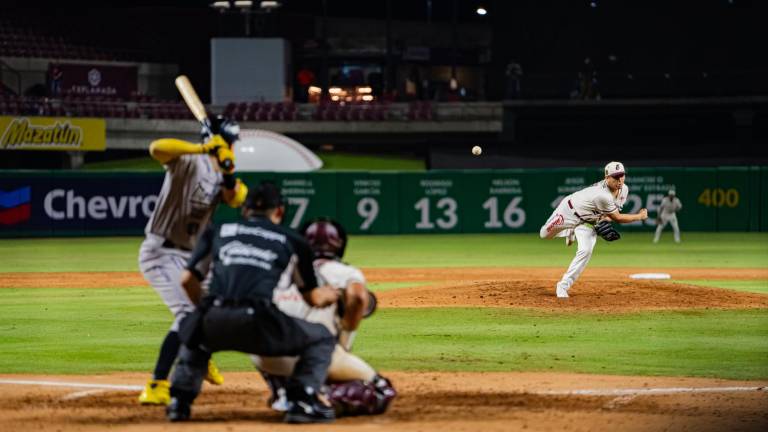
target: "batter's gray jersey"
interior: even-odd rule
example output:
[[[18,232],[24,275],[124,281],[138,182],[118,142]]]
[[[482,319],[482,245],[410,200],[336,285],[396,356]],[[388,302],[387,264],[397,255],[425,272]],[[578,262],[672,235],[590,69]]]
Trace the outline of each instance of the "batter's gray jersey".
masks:
[[[205,228],[221,198],[220,194],[222,178],[222,174],[216,170],[210,157],[199,155],[190,154],[179,156],[166,164],[166,173],[155,209],[146,226],[145,233],[156,235],[171,241],[178,247],[189,250],[193,249],[201,230]]]

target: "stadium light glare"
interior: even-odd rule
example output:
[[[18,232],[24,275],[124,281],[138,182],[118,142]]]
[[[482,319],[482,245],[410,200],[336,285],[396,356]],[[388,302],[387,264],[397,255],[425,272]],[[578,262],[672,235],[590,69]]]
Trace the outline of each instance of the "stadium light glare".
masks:
[[[253,3],[251,0],[238,0],[234,2],[234,6],[240,8],[244,8],[251,7]]]
[[[275,9],[280,7],[281,5],[280,1],[270,0],[264,0],[260,2],[260,7],[263,9]]]
[[[486,8],[482,7],[484,6],[478,6],[476,10],[477,15],[484,16],[488,13]]]
[[[231,6],[230,5],[228,1],[216,1],[211,4],[212,8],[216,9],[220,9],[222,10],[227,9]]]

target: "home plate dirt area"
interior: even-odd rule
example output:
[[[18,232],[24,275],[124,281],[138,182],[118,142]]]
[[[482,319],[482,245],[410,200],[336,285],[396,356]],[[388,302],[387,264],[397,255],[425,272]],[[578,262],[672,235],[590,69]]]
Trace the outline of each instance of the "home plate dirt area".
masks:
[[[383,371],[393,381],[400,394],[386,414],[374,417],[342,418],[332,425],[296,426],[281,424],[281,416],[267,408],[267,389],[256,372],[227,372],[225,386],[207,386],[193,408],[193,421],[185,424],[167,424],[162,407],[141,407],[135,400],[147,373],[118,373],[96,376],[0,375],[0,431],[112,431],[261,431],[274,430],[373,431],[577,431],[600,430],[633,431],[755,431],[768,430],[768,381],[741,381],[701,378],[614,376],[558,373],[411,372]],[[589,268],[571,291],[572,297],[564,301],[554,297],[554,286],[563,268],[451,268],[387,269],[364,269],[370,282],[412,282],[415,286],[378,293],[381,308],[426,307],[500,307],[600,313],[707,308],[740,309],[768,308],[768,295],[755,294],[659,281],[630,280],[629,274],[659,269],[625,268]],[[137,273],[3,273],[4,287],[119,287],[147,285]],[[674,269],[663,269],[675,279],[742,280],[768,280],[768,269]]]

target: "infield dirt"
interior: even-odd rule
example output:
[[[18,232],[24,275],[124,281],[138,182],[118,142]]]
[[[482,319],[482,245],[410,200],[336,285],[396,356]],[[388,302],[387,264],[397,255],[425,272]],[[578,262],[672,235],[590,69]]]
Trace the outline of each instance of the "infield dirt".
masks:
[[[306,427],[311,430],[366,431],[509,431],[513,430],[556,431],[618,430],[629,431],[688,430],[695,431],[768,430],[768,381],[735,381],[715,379],[588,375],[555,373],[475,373],[463,372],[423,373],[387,371],[400,393],[389,412],[382,416],[339,419],[334,425]],[[381,308],[420,307],[499,307],[606,312],[709,308],[768,308],[768,295],[764,295],[656,281],[633,281],[627,275],[648,270],[633,268],[589,268],[572,290],[572,297],[564,301],[554,298],[554,286],[563,268],[460,268],[382,269],[374,268],[364,270],[370,282],[419,282],[417,287],[379,292]],[[124,391],[2,384],[0,395],[0,430],[76,431],[118,430],[125,431],[253,431],[306,429],[280,424],[281,416],[266,407],[267,390],[256,373],[226,373],[227,383],[221,387],[207,386],[194,408],[194,422],[181,425],[165,423],[162,408],[138,406],[135,391]],[[138,273],[106,273],[4,273],[0,285],[5,288],[61,287],[66,288],[146,286]],[[641,389],[670,388],[758,387],[762,390],[729,392],[723,391],[612,396],[552,395],[544,392],[587,389]],[[668,269],[673,278],[684,279],[735,280],[768,280],[768,269]],[[96,376],[56,376],[4,375],[0,379],[56,381],[142,385],[147,374],[120,373]]]

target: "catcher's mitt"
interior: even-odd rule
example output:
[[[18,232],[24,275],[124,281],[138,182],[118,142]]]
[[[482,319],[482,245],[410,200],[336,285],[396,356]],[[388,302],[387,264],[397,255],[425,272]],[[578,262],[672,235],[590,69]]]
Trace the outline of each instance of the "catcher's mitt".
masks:
[[[613,227],[610,221],[604,220],[599,222],[595,226],[595,230],[604,240],[608,241],[612,241],[619,240],[621,237],[620,233]]]

